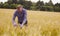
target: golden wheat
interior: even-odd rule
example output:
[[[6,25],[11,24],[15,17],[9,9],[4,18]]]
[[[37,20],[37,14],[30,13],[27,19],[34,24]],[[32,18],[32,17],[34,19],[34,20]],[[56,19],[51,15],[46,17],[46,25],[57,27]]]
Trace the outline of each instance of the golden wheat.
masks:
[[[28,16],[27,14],[28,22],[28,27],[26,29],[25,25],[21,30],[18,24],[18,27],[14,27],[12,24],[12,17],[15,10],[11,9],[0,9],[0,36],[60,36],[60,13],[58,12],[53,12],[39,11],[30,11],[32,10],[27,11]],[[17,22],[17,17],[16,20]]]

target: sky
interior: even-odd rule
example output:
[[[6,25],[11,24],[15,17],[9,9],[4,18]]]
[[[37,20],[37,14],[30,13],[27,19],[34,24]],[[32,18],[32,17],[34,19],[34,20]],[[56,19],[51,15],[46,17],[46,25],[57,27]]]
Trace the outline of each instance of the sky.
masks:
[[[53,0],[51,1],[55,4],[56,3],[60,3],[60,0]],[[49,0],[40,0],[45,2],[43,3],[48,2],[49,2]],[[6,2],[8,0],[0,0],[0,2]],[[33,2],[37,2],[39,0],[30,0]]]

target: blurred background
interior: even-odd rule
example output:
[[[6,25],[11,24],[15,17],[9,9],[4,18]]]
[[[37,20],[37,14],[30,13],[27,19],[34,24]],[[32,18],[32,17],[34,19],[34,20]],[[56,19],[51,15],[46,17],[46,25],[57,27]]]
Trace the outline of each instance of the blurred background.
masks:
[[[20,4],[23,5],[24,8],[30,10],[34,10],[47,11],[51,11],[60,12],[60,0],[0,0],[0,8],[5,8],[12,9],[16,9],[16,6]]]

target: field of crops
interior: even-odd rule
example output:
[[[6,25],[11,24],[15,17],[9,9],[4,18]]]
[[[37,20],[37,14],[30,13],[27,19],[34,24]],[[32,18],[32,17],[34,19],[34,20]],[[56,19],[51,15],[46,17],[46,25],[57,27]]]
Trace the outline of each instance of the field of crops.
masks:
[[[11,9],[0,9],[0,36],[60,36],[60,13],[58,12],[53,12],[39,11],[34,11],[28,10],[27,12],[28,16],[27,14],[28,22],[28,27],[26,29],[25,25],[21,30],[19,26],[17,23],[18,26],[16,27],[15,28],[12,24],[12,17],[15,10]],[[16,20],[17,22],[17,17]]]

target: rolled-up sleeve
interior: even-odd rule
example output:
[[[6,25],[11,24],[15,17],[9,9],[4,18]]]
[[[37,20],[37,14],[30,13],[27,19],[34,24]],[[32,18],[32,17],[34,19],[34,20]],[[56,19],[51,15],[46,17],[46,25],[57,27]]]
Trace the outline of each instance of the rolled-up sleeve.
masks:
[[[24,15],[24,19],[28,20],[27,19],[27,12],[25,10]]]
[[[22,24],[24,24],[27,20],[27,13],[25,9],[24,14],[24,19]]]

